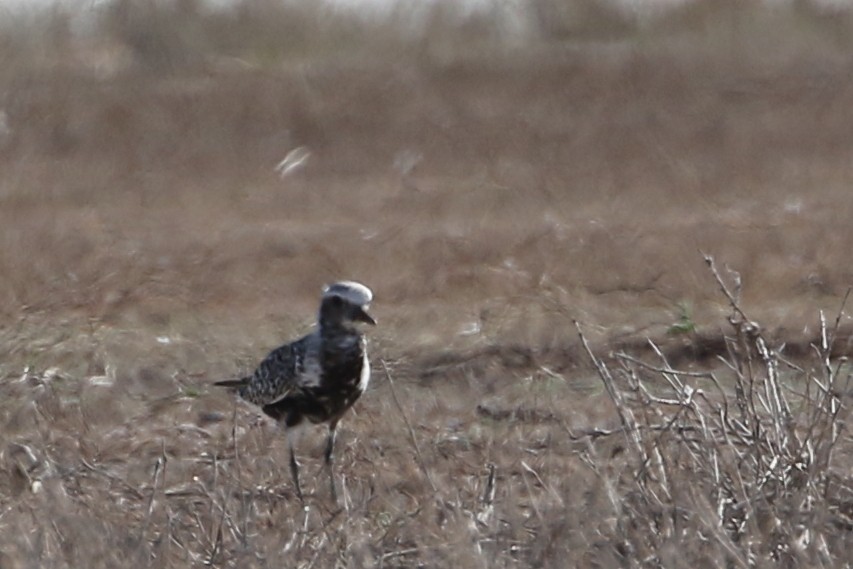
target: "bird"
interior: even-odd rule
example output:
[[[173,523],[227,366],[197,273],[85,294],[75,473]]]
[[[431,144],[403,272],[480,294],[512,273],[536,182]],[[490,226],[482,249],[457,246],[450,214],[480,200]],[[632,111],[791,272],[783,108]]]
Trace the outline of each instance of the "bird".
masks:
[[[244,400],[259,407],[268,416],[284,427],[288,440],[290,469],[297,496],[304,503],[299,477],[299,468],[294,449],[296,428],[305,423],[329,425],[324,456],[329,475],[332,499],[337,503],[337,493],[333,469],[333,457],[336,429],[342,417],[366,390],[370,379],[370,364],[367,351],[367,340],[358,324],[376,325],[376,321],[367,311],[374,295],[366,285],[352,281],[339,281],[323,288],[316,328],[312,333],[274,349],[260,363],[251,375],[242,378],[216,382],[214,385],[230,388]]]

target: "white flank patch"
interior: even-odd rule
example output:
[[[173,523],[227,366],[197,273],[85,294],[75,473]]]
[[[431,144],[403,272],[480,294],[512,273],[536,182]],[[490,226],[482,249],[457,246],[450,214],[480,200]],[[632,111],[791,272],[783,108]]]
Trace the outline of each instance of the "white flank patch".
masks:
[[[363,358],[363,364],[360,376],[359,386],[359,390],[363,392],[365,391],[369,383],[370,377],[370,365],[367,353],[365,350]]]

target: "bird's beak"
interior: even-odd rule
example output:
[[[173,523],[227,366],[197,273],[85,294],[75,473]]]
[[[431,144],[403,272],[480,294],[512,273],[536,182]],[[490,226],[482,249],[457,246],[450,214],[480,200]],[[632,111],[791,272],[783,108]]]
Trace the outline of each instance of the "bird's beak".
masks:
[[[372,325],[376,326],[376,320],[362,308],[358,307],[354,315],[354,320],[360,321]]]

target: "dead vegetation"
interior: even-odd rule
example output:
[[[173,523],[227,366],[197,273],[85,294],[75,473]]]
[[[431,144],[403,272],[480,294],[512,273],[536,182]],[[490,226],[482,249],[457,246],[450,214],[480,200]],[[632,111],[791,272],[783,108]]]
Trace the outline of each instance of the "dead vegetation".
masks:
[[[653,342],[649,342],[659,361],[651,364],[624,353],[616,353],[612,367],[593,354],[581,333],[581,338],[619,415],[620,426],[610,431],[594,430],[584,433],[590,440],[589,451],[581,455],[609,490],[613,513],[611,542],[620,555],[630,556],[641,566],[713,566],[766,567],[831,566],[846,558],[853,528],[853,488],[846,464],[850,457],[849,410],[851,375],[846,358],[833,361],[830,356],[842,315],[840,311],[833,325],[820,316],[821,339],[805,367],[792,362],[766,339],[759,323],[751,321],[739,304],[740,278],[734,273],[734,285],[726,284],[709,256],[705,258],[731,307],[732,334],[726,337],[727,354],[719,371],[687,371],[674,369]],[[618,468],[594,441],[618,435],[619,453],[627,456]]]
[[[371,31],[365,22],[323,20],[326,33],[311,34],[324,12],[279,13],[280,3],[247,3],[231,12],[208,14],[193,2],[117,2],[88,37],[59,10],[33,28],[4,28],[0,51],[0,446],[0,567],[589,567],[848,567],[851,548],[850,319],[839,307],[850,285],[851,94],[849,14],[798,1],[771,11],[757,2],[697,2],[645,20],[589,1],[536,4],[532,38],[503,42],[499,14],[476,14],[462,24],[447,4],[410,38],[393,34],[401,13]],[[207,386],[246,370],[269,348],[308,329],[320,284],[344,277],[366,281],[376,292],[377,329],[370,335],[376,363],[372,387],[340,429],[341,510],[330,504],[325,483],[306,477],[307,511],[292,498],[283,436],[254,412]],[[321,474],[321,432],[303,440],[304,472]],[[700,249],[738,270],[707,273]],[[564,4],[576,10],[556,18],[553,9]]]
[[[506,378],[486,396],[487,383],[433,377],[423,387],[409,381],[395,386],[395,367],[381,360],[372,391],[343,430],[338,468],[342,490],[340,508],[332,504],[321,475],[320,432],[309,443],[316,447],[307,460],[318,481],[307,481],[308,505],[303,511],[289,483],[282,434],[253,410],[209,393],[191,378],[182,378],[183,392],[158,398],[127,393],[127,387],[107,376],[73,377],[54,370],[3,380],[4,416],[2,551],[8,566],[209,566],[492,567],[634,566],[639,567],[844,567],[853,538],[853,441],[849,431],[851,387],[848,360],[829,357],[843,313],[831,322],[820,316],[821,341],[807,361],[791,362],[739,305],[739,283],[733,288],[713,269],[732,310],[726,355],[715,369],[689,371],[672,367],[652,342],[654,357],[641,359],[622,352],[602,358],[580,337],[605,394],[584,393],[587,411],[577,405],[580,378],[562,376],[536,363],[533,375],[507,383]]]

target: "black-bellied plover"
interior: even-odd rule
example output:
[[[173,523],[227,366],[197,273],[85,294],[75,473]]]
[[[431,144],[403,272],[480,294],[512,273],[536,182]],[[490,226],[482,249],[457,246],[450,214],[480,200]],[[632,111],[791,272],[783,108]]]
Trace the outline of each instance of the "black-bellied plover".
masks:
[[[358,282],[342,281],[328,286],[323,290],[316,331],[302,338],[275,349],[262,361],[252,375],[240,379],[217,382],[216,385],[234,388],[243,399],[261,407],[263,412],[281,424],[287,432],[290,455],[290,468],[297,495],[303,499],[299,478],[299,466],[294,454],[295,428],[306,420],[313,424],[328,423],[329,432],[324,457],[329,473],[332,497],[337,502],[337,493],[332,465],[336,428],[341,418],[366,389],[370,376],[370,370],[365,337],[355,324],[360,322],[375,325],[375,320],[366,312],[373,295],[370,289]]]

